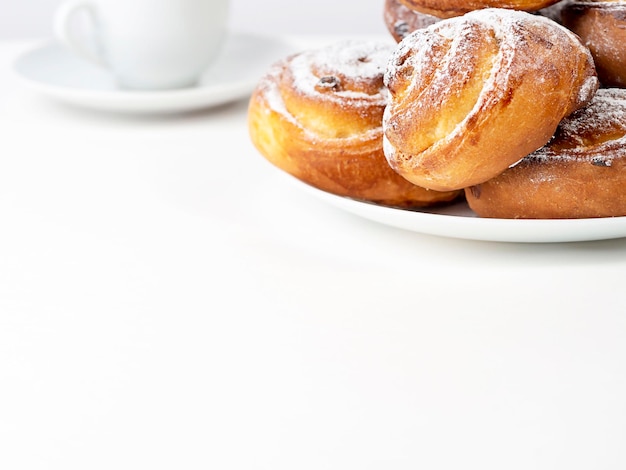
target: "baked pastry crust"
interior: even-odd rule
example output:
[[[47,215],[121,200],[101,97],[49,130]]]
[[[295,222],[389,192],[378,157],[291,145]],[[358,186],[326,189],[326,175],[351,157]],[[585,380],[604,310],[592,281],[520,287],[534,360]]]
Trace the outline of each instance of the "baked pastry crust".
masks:
[[[386,27],[396,41],[399,42],[415,30],[425,28],[443,19],[438,17],[417,11],[410,8],[401,2],[401,0],[385,0],[384,7],[383,16]],[[572,0],[561,0],[554,4],[536,11],[535,13],[547,17],[562,25],[562,12],[564,8],[572,2]]]
[[[468,12],[488,8],[500,8],[527,11],[535,11],[549,6],[555,4],[558,0],[400,0],[404,5],[413,10],[442,18],[448,18],[462,15]]]
[[[535,218],[542,219],[626,216],[626,89],[606,88],[598,91],[589,105],[562,121],[552,141],[497,177],[482,184],[466,189],[466,195],[469,206],[480,216],[503,218]]]
[[[385,0],[383,16],[386,27],[396,41],[399,42],[415,30],[425,28],[441,20],[440,18],[413,10],[409,8],[398,0]]]
[[[383,74],[394,44],[354,41],[345,41],[320,49],[301,52],[276,63],[259,83],[250,100],[248,114],[248,126],[252,142],[263,156],[277,167],[310,185],[334,194],[377,203],[383,205],[408,208],[428,206],[450,201],[462,195],[462,191],[438,192],[419,187],[402,178],[389,167],[382,149],[382,115],[388,100],[388,92],[383,83]]]
[[[600,83],[608,87],[626,87],[626,1],[572,1],[562,9],[562,18],[563,24],[577,34],[590,50],[594,58]]]
[[[544,17],[517,11],[498,9],[486,9],[443,21],[409,35],[399,44],[390,61],[385,77],[392,98],[383,119],[385,154],[392,168],[414,184],[436,190],[447,191],[478,184],[494,177],[519,160],[548,142],[562,118],[588,103],[598,87],[592,56],[573,33]]]

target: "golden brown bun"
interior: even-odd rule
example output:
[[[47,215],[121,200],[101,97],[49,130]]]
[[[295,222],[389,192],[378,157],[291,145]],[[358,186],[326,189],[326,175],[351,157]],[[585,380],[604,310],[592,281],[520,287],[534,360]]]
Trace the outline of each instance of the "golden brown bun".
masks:
[[[411,34],[399,44],[389,64],[385,78],[392,96],[384,116],[384,150],[390,165],[405,178],[420,186],[442,191],[464,188],[491,179],[525,156],[548,142],[561,119],[589,102],[598,86],[591,55],[574,34],[545,17],[512,10],[485,9],[440,22]]]
[[[418,12],[407,7],[398,0],[385,0],[384,9],[384,21],[388,30],[396,41],[399,42],[415,30],[427,27],[441,20],[441,19],[433,16]]]
[[[562,11],[563,24],[581,37],[582,41],[589,47],[594,58],[600,82],[605,86],[626,87],[626,1],[572,1]]]
[[[481,217],[514,218],[580,218],[626,216],[626,89],[599,89],[589,106],[578,111],[561,123],[552,141],[494,179],[466,190],[467,201],[472,209]]]
[[[277,167],[311,185],[331,193],[390,206],[407,207],[421,207],[449,201],[463,193],[458,191],[441,193],[418,187],[401,178],[388,166],[382,150],[382,117],[389,95],[383,84],[382,76],[393,45],[368,42],[347,41],[316,50],[295,54],[274,65],[269,72],[259,83],[250,100],[248,116],[249,131],[252,141],[261,154]]]
[[[549,6],[556,3],[559,0],[400,0],[404,5],[413,10],[442,18],[448,18],[462,15],[469,12],[481,9],[490,8],[500,8],[527,11],[535,11]]]

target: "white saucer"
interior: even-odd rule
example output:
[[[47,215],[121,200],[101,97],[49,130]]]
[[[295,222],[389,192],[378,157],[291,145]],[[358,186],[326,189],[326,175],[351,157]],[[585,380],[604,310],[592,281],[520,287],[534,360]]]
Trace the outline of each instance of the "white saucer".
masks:
[[[131,113],[168,113],[194,110],[215,106],[245,97],[252,91],[261,77],[272,63],[294,51],[294,47],[282,39],[252,34],[232,34],[227,40],[220,57],[205,73],[197,87],[168,91],[125,91],[119,89],[110,73],[104,69],[79,59],[58,43],[48,43],[29,51],[18,57],[14,64],[14,70],[25,84],[49,97],[79,106],[101,110]]]

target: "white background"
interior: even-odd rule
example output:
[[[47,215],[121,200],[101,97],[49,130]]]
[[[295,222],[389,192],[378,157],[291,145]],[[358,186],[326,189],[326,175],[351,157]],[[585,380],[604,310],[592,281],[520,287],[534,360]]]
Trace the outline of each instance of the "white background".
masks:
[[[554,245],[501,244],[431,237],[384,227],[333,209],[288,185],[282,176],[257,154],[246,134],[246,101],[203,112],[167,117],[116,116],[65,107],[24,90],[8,71],[12,58],[27,45],[19,39],[50,35],[49,22],[58,0],[0,0],[0,470],[626,470],[626,300],[623,287],[626,268],[626,239]],[[315,1],[233,0],[232,28],[271,33],[363,34],[384,31],[380,0],[319,0]]]
[[[377,34],[385,31],[382,15],[384,0],[317,0],[313,1],[257,0],[232,0],[231,17],[232,28],[239,31],[270,32],[277,34],[325,34]],[[59,0],[0,0],[0,39],[28,38],[51,35],[50,21],[55,9],[62,1]]]

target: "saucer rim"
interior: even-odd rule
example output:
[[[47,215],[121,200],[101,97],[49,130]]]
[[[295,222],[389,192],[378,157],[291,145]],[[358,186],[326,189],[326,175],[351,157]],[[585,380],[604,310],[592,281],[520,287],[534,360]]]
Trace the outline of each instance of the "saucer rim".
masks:
[[[59,41],[47,39],[19,54],[12,62],[12,70],[21,82],[33,90],[53,99],[82,107],[105,111],[136,113],[164,113],[186,111],[215,107],[244,98],[251,93],[261,77],[253,74],[250,78],[233,81],[226,80],[216,84],[201,84],[191,87],[169,90],[115,90],[92,88],[79,88],[43,80],[24,71],[23,66],[26,61],[33,60],[33,56],[47,50],[53,50],[57,53],[71,55]],[[228,34],[233,38],[242,38],[262,51],[265,48],[258,45],[271,43],[283,49],[282,54],[272,57],[268,56],[268,69],[272,62],[294,51],[295,47],[294,43],[283,36],[258,33],[233,31]]]

